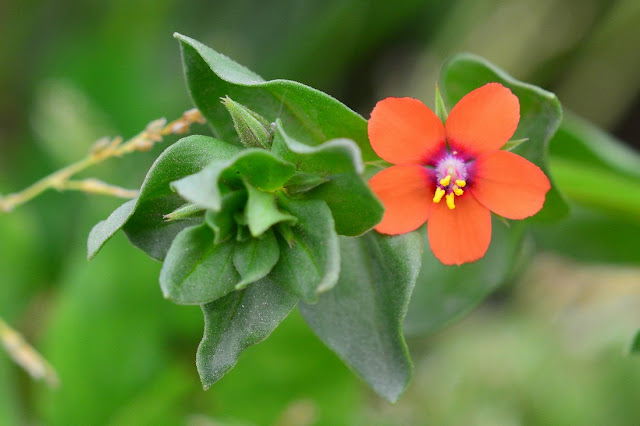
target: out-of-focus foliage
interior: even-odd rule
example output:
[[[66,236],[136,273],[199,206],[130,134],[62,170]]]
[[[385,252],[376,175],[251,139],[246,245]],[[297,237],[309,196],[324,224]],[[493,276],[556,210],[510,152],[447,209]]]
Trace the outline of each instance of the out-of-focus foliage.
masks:
[[[530,299],[531,304],[563,303],[568,312],[584,306],[567,330],[540,322],[550,315],[522,315],[516,312],[474,317],[432,339],[409,341],[417,366],[416,377],[398,406],[391,408],[371,396],[351,373],[316,339],[295,313],[264,344],[246,351],[236,369],[204,394],[193,365],[203,323],[198,307],[180,307],[163,300],[157,279],[160,266],[129,246],[120,235],[92,264],[84,261],[84,242],[91,226],[116,207],[118,201],[51,192],[11,214],[0,215],[0,315],[23,333],[57,368],[63,385],[55,391],[31,381],[0,351],[0,424],[207,424],[211,419],[246,424],[359,424],[484,423],[570,424],[601,423],[634,424],[640,380],[636,359],[621,358],[634,332],[614,333],[615,324],[640,320],[621,307],[638,298],[637,279],[568,297],[556,275],[535,276],[520,287],[548,281],[543,292]],[[449,55],[465,50],[483,56],[517,77],[556,92],[566,110],[573,110],[638,147],[638,116],[640,7],[636,0],[542,0],[369,1],[361,0],[185,3],[176,0],[91,2],[7,1],[0,5],[0,193],[16,190],[85,153],[104,132],[132,135],[158,116],[176,117],[191,106],[183,80],[177,43],[171,36],[174,31],[189,34],[246,65],[268,79],[291,78],[333,94],[367,118],[375,101],[386,96],[414,96],[430,103],[439,68]],[[590,163],[595,176],[621,185],[605,206],[571,195],[576,183],[562,177],[567,162],[586,159],[585,148],[571,143],[571,127],[563,127],[551,144],[551,173],[575,206],[568,220],[536,232],[537,247],[586,261],[639,263],[638,220],[616,209],[617,200],[637,185],[638,176],[620,162]],[[162,146],[150,153],[114,161],[95,169],[98,176],[128,187],[137,187]],[[597,325],[616,338],[575,351],[572,347],[593,336]],[[593,300],[619,301],[610,307],[605,325],[593,310]],[[617,270],[587,274],[609,284]],[[587,324],[573,340],[566,339],[581,324]],[[582,289],[586,276],[577,275],[574,284]],[[624,272],[638,278],[637,268]],[[522,303],[506,302],[520,311]]]

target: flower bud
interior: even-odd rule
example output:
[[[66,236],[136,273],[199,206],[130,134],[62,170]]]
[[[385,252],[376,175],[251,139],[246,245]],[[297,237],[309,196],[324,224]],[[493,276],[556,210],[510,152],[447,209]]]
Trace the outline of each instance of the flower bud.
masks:
[[[269,149],[272,143],[274,134],[270,124],[266,119],[248,108],[234,101],[228,96],[222,99],[222,103],[228,110],[233,120],[235,129],[238,134],[243,145],[250,148],[255,147]]]

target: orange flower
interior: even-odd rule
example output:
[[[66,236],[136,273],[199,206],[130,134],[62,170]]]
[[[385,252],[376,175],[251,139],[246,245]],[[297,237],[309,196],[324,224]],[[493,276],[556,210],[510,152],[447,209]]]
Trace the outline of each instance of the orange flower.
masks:
[[[450,265],[476,261],[483,257],[487,250],[491,239],[491,211],[508,219],[523,219],[537,213],[543,205],[551,184],[539,167],[520,156],[500,149],[513,136],[519,121],[519,100],[509,89],[497,83],[489,83],[464,96],[451,111],[444,125],[430,109],[418,100],[410,98],[387,98],[377,103],[368,122],[368,133],[372,147],[379,156],[394,165],[376,174],[368,183],[385,206],[384,218],[375,228],[379,233],[400,234],[412,231],[428,221],[429,243],[434,254],[442,263]]]

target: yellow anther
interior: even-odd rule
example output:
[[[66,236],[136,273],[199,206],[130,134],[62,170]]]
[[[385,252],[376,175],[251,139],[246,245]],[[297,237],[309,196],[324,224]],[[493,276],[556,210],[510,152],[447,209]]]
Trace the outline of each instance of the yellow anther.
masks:
[[[455,184],[459,187],[461,187],[461,188],[466,186],[466,181],[462,180],[455,180]]]
[[[454,192],[456,196],[461,196],[464,192],[463,190],[457,187],[455,187],[453,188],[453,192]]]
[[[433,202],[438,203],[440,202],[445,193],[445,191],[441,188],[437,187],[439,188],[436,188],[435,194],[433,198]]]
[[[450,193],[446,195],[446,203],[449,209],[455,209],[454,197],[454,193]]]
[[[448,186],[450,184],[451,180],[451,175],[447,175],[446,177],[440,180],[440,184],[443,186]]]

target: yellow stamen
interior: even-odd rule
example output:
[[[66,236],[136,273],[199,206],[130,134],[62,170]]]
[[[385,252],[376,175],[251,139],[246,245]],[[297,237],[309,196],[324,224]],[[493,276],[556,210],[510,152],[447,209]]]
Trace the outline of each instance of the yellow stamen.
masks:
[[[461,187],[461,188],[466,186],[466,181],[462,180],[455,180],[455,184],[459,187]]]
[[[450,193],[446,195],[446,203],[449,209],[455,209],[454,198],[454,193]]]
[[[443,186],[448,186],[450,183],[451,179],[451,175],[447,175],[446,177],[440,180],[440,184]]]
[[[453,192],[454,192],[456,196],[461,196],[464,192],[463,190],[457,187],[455,187],[453,188]]]
[[[441,188],[437,187],[439,188],[436,188],[435,194],[433,198],[433,202],[438,203],[440,202],[445,193],[445,191]]]

